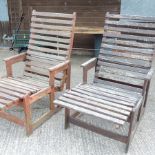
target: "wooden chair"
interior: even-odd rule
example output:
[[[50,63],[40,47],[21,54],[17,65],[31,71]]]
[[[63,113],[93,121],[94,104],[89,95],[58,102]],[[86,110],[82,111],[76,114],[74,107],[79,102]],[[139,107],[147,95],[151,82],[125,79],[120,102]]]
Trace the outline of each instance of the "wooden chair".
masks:
[[[66,91],[61,97],[54,101],[55,104],[65,107],[65,129],[71,123],[90,130],[97,133],[122,142],[126,144],[126,152],[128,151],[129,145],[139,122],[142,109],[145,107],[147,95],[148,93],[149,85],[153,72],[151,65],[153,59],[154,51],[155,31],[149,29],[153,28],[153,24],[146,23],[147,20],[151,21],[151,19],[149,18],[134,16],[123,16],[119,15],[107,14],[105,24],[103,37],[99,55],[98,58],[93,58],[86,63],[82,64],[83,70],[83,83],[70,90]],[[80,113],[93,116],[100,118],[118,125],[119,126],[123,126],[128,124],[128,134],[126,135],[119,133],[115,133],[114,131],[107,129],[102,129],[101,127],[97,127],[78,118]],[[95,66],[95,75],[93,83],[87,83],[87,76],[88,71]],[[76,111],[72,115],[70,110]]]
[[[26,53],[20,54],[7,59],[5,59],[7,72],[7,78],[2,78],[0,81],[0,117],[6,119],[22,126],[26,126],[27,135],[31,134],[33,130],[39,126],[48,119],[56,112],[61,109],[59,107],[55,107],[53,103],[54,95],[55,91],[62,91],[66,85],[68,89],[70,86],[70,59],[73,43],[75,22],[76,18],[76,13],[70,14],[57,13],[43,12],[38,12],[34,10],[32,14],[29,45]],[[33,123],[32,121],[31,106],[34,102],[38,100],[47,95],[49,95],[50,103],[50,110]],[[24,75],[21,77],[14,77],[12,70],[12,65],[21,61],[25,61]],[[19,105],[24,108],[25,118],[24,120],[18,118],[6,112],[11,108]]]

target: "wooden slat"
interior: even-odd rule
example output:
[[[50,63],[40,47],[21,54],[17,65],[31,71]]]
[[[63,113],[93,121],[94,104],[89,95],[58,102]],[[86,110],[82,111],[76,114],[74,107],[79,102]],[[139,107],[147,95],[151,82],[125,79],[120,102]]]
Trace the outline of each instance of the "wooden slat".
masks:
[[[5,93],[0,92],[0,98],[4,99],[8,99],[14,101],[20,100],[16,97],[11,95],[9,95]]]
[[[17,92],[6,89],[0,87],[0,92],[8,94],[12,96],[18,97],[19,98],[23,98],[24,96],[24,94],[21,94]]]
[[[144,49],[129,47],[131,48],[127,47],[126,47],[118,45],[111,45],[104,43],[102,43],[101,46],[101,48],[106,48],[114,50],[126,51],[130,51],[132,53],[133,52],[138,53],[142,54],[140,53],[147,54],[153,54],[154,51],[151,49]]]
[[[121,34],[120,32],[108,31],[104,33],[104,37],[108,37],[125,39],[133,40],[142,42],[147,43],[155,42],[155,37],[149,37],[149,35],[146,39],[146,36],[142,36],[130,34]]]
[[[127,15],[113,14],[107,13],[106,16],[108,18],[122,19],[133,20],[138,20],[142,22],[143,21],[155,22],[155,17],[149,17],[141,16],[133,15],[129,16],[131,15]]]
[[[25,72],[24,71],[24,76],[33,78],[37,80],[41,80],[45,82],[49,81],[49,77],[41,76],[33,73]]]
[[[148,69],[141,68],[137,67],[133,66],[135,67],[129,66],[127,66],[119,64],[107,62],[102,61],[98,60],[98,64],[96,68],[97,72],[98,70],[99,72],[100,66],[105,66],[106,67],[107,66],[108,67],[122,69],[128,71],[137,72],[135,73],[140,73],[144,74],[144,76],[148,73]]]
[[[10,79],[6,78],[4,79],[3,77],[3,81],[7,81],[6,82],[15,84],[19,86],[21,86],[25,88],[26,86],[26,88],[34,90],[35,91],[40,89],[36,87],[31,85],[25,84],[21,82],[16,81],[15,79],[9,78]]]
[[[58,17],[63,18],[61,17],[66,18],[72,18],[75,16],[72,14],[68,14],[60,13],[46,12],[40,12],[34,11],[33,10],[32,15],[36,16],[49,17]]]
[[[126,100],[122,97],[121,96],[117,97],[117,95],[107,93],[103,92],[100,91],[100,92],[88,87],[89,88],[79,87],[75,89],[72,90],[77,91],[79,92],[80,90],[82,94],[83,93],[91,96],[93,93],[95,97],[96,94],[99,98],[99,95],[101,99],[112,102],[128,106],[132,106],[130,107],[134,106],[136,101]]]
[[[84,90],[82,90],[78,88],[73,88],[72,90],[76,92],[81,93],[88,96],[88,98],[91,97],[97,98],[102,100],[99,101],[102,102],[104,101],[104,104],[108,104],[112,106],[118,107],[126,110],[131,110],[131,106],[132,107],[135,105],[132,103],[120,102],[117,100],[112,99],[108,97],[99,95],[99,94],[92,93]]]
[[[92,85],[93,84],[89,84],[85,85],[81,85],[76,88],[82,88],[88,90],[88,89],[90,90],[94,90],[92,91],[99,92],[102,96],[102,94],[104,95],[108,95],[113,98],[114,97],[115,99],[115,97],[120,100],[124,100],[128,102],[134,102],[134,104],[137,100],[137,97],[140,96],[136,93],[135,95],[133,92],[129,92],[124,90],[119,91],[121,90],[115,87],[103,87],[105,86],[100,87],[94,84]]]
[[[42,30],[42,28],[51,30],[55,30],[66,31],[72,31],[72,27],[70,26],[61,26],[55,25],[57,26],[53,25],[47,25],[40,23],[31,23],[31,27],[36,28],[41,28]]]
[[[116,36],[112,36],[115,37],[113,38],[112,39],[107,37],[103,37],[103,40],[102,41],[106,43],[115,44],[126,46],[133,47],[145,48],[152,49],[155,47],[151,44],[149,43],[140,42],[133,40],[125,40],[128,38],[125,38],[125,37],[121,39],[121,38],[114,39]]]
[[[25,62],[30,61],[32,61],[37,62],[41,64],[45,64],[43,63],[50,65],[50,66],[57,65],[62,62],[64,61],[55,60],[57,59],[51,61],[50,59],[45,59],[41,57],[27,56],[27,61]]]
[[[42,59],[47,59],[52,61],[52,59],[55,60],[55,59],[59,61],[64,61],[67,59],[61,56],[58,56],[45,53],[40,52],[36,52],[28,50],[27,53],[27,54],[36,56],[37,57],[44,58]]]
[[[155,23],[142,23],[144,22],[140,23],[141,22],[137,23],[136,24],[136,20],[135,22],[133,21],[118,21],[112,20],[114,21],[110,20],[106,20],[105,23],[109,25],[124,26],[132,27],[136,27],[140,29],[141,28],[142,29],[143,28],[152,29],[150,28],[155,29]]]
[[[114,63],[124,65],[135,67],[144,68],[150,68],[151,66],[151,62],[147,62],[147,60],[144,64],[144,61],[136,60],[127,58],[123,58],[119,57],[118,59],[118,57],[105,55],[105,56],[100,55],[99,58],[99,60],[104,61],[111,63]]]
[[[97,73],[96,75],[100,78],[102,78],[108,80],[112,80],[116,82],[119,82],[123,84],[127,84],[130,85],[130,84],[134,86],[141,86],[141,88],[144,84],[144,80],[134,79],[136,78],[125,77],[120,75],[108,73]]]
[[[58,99],[64,102],[71,103],[73,105],[74,105],[87,109],[92,110],[92,111],[107,115],[107,116],[111,116],[113,118],[118,118],[118,119],[126,121],[128,118],[127,116],[114,112],[108,110],[95,106],[89,104],[83,99],[85,101],[81,102],[76,99],[76,96],[74,99],[68,98],[64,96],[62,96]]]
[[[145,79],[145,75],[140,73],[129,71],[125,70],[125,71],[121,69],[108,67],[102,66],[101,65],[100,72],[104,74],[104,72],[107,73],[115,74],[127,77],[131,77],[132,78],[144,80]]]
[[[120,89],[124,89],[130,91],[137,92],[138,93],[142,93],[142,88],[136,87],[134,87],[130,85],[123,84],[110,81],[104,80],[105,79],[100,79],[95,77],[94,80],[95,84],[99,84],[99,85],[103,84],[108,86],[112,86],[116,87]]]
[[[34,22],[47,23],[53,24],[57,24],[64,25],[62,24],[67,25],[72,25],[73,23],[73,21],[67,20],[63,19],[65,20],[59,19],[54,19],[48,18],[50,19],[44,18],[40,18],[32,16],[31,21]]]
[[[46,70],[42,69],[42,70],[39,68],[33,66],[29,67],[26,66],[24,69],[26,69],[24,70],[32,73],[37,74],[41,76],[49,77],[49,72]]]
[[[69,45],[59,43],[55,43],[43,41],[33,40],[35,39],[30,39],[29,42],[29,44],[33,44],[39,46],[39,45],[43,46],[47,47],[45,46],[57,48],[60,49],[58,48],[68,49],[69,47]],[[39,39],[39,38],[38,37],[38,39]]]
[[[149,55],[150,56],[146,55],[145,55],[133,53],[130,52],[130,53],[126,51],[124,52],[123,52],[119,51],[121,52],[117,51],[118,52],[107,50],[102,51],[104,50],[100,50],[100,53],[103,53],[104,56],[104,54],[108,55],[120,57],[130,58],[135,59],[147,61],[152,61],[152,57]]]
[[[45,88],[49,86],[49,83],[48,82],[46,83],[43,81],[31,78],[23,77],[21,78],[16,78],[16,81],[19,81],[27,84],[31,84],[30,85],[38,87],[40,89],[41,88]]]
[[[31,92],[36,92],[36,90],[33,90],[29,88],[23,87],[13,83],[9,82],[8,82],[1,80],[1,83],[4,83],[5,85],[12,86],[15,88],[13,89],[18,88]]]
[[[91,111],[93,110],[85,109],[85,108],[70,104],[70,103],[65,102],[57,100],[55,100],[54,103],[65,107],[70,108],[77,111],[88,114],[88,115],[92,115],[97,117],[111,121],[115,123],[117,123],[121,125],[122,125],[126,122],[125,121],[114,118],[103,114],[101,114],[97,112]]]
[[[112,31],[125,32],[123,33],[127,32],[125,33],[138,34],[151,36],[154,36],[155,35],[155,31],[153,30],[143,30],[139,29],[127,28],[121,27],[120,29],[120,27],[106,26],[104,27],[105,31]]]
[[[124,115],[128,115],[126,116],[130,115],[130,112],[129,111],[125,111],[125,110],[114,107],[104,104],[104,102],[100,103],[102,102],[96,102],[92,100],[87,98],[87,96],[79,93],[73,92],[67,92],[69,93],[65,93],[64,96],[71,99],[76,100],[80,102],[84,102],[88,104],[92,105],[96,107],[100,107],[104,109],[108,109],[106,110],[112,111],[123,114]]]
[[[49,35],[56,36],[60,36],[64,37],[69,38],[71,37],[71,33],[69,32],[57,31],[51,30],[37,29],[32,28],[31,27],[30,32],[33,33],[41,34],[46,35],[44,34]]]
[[[61,37],[56,37],[58,36],[54,37],[53,37],[49,35],[44,36],[46,35],[32,34],[31,33],[30,38],[39,39],[45,40],[53,42],[57,42],[60,43],[58,42],[63,43],[69,44],[70,43],[70,39],[68,39]]]
[[[57,49],[59,48],[55,49],[52,49],[44,47],[40,47],[32,45],[29,45],[29,49],[32,50],[33,50],[46,53],[58,55],[58,56],[61,55],[59,56],[64,56],[65,57],[69,54],[67,50]]]
[[[8,85],[4,83],[0,82],[0,87],[10,90],[18,92],[22,94],[30,94],[30,92],[21,88],[17,88],[17,86],[15,91],[15,87],[10,85]]]
[[[10,100],[0,98],[0,101],[1,105],[7,105],[12,103],[12,101]]]

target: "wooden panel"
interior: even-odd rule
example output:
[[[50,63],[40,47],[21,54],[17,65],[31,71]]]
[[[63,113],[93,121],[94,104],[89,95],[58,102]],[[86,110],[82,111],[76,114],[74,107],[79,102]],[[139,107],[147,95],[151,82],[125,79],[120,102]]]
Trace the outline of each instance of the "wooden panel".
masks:
[[[141,100],[141,94],[137,95],[133,92],[131,91],[127,93],[125,92],[121,92],[117,91],[117,92],[111,89],[98,86],[85,84],[86,85],[79,85],[76,87],[65,93],[57,100],[54,103],[82,113],[84,113],[105,119],[112,122],[119,124],[123,124],[127,121],[130,116],[130,112],[131,112],[133,107]],[[124,103],[122,102],[125,101]]]
[[[96,70],[95,79],[96,82],[100,82],[101,80],[124,85],[140,88],[142,88],[144,84],[144,78],[146,75],[152,64],[153,57],[155,49],[154,50],[155,32],[154,23],[153,18],[140,17],[136,16],[110,15],[112,14],[107,13],[104,30],[105,30],[102,41],[100,52],[98,59]]]
[[[83,49],[81,53],[81,50],[73,50],[77,53],[82,54],[91,54],[95,51],[93,50],[88,50],[90,49],[94,49],[94,34],[102,34],[103,32],[103,27],[105,19],[105,15],[107,11],[111,12],[115,11],[115,12],[119,13],[120,9],[120,0],[83,0],[85,1],[79,0],[49,0],[43,0],[45,1],[39,0],[29,0],[23,1],[25,0],[20,0],[21,2],[19,3],[15,0],[8,0],[9,2],[9,7],[12,11],[12,16],[11,17],[12,21],[11,24],[13,28],[11,29],[15,29],[15,25],[17,25],[17,19],[13,18],[12,17],[13,16],[14,17],[18,16],[19,19],[19,14],[20,10],[22,10],[25,14],[25,18],[23,26],[24,29],[28,30],[30,27],[31,11],[34,9],[38,11],[49,12],[66,13],[66,14],[74,12],[74,11],[77,12],[77,19],[76,23],[77,29],[76,27],[76,32],[80,33],[80,34],[75,36],[74,45],[75,48],[78,48]],[[87,34],[91,34],[86,37],[83,35],[81,35],[81,33]],[[22,4],[22,9],[19,9],[19,4]],[[14,9],[16,5],[17,9],[15,9]]]

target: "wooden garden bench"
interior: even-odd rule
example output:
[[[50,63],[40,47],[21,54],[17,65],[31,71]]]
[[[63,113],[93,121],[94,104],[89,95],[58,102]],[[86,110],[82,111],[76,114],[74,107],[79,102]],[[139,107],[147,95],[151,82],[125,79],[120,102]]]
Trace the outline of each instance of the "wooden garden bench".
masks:
[[[26,127],[27,135],[31,135],[32,131],[48,119],[56,112],[61,109],[59,107],[55,107],[53,103],[54,95],[55,91],[62,91],[66,85],[68,89],[70,86],[70,58],[72,49],[74,34],[74,30],[76,17],[76,13],[70,14],[57,13],[43,12],[38,12],[34,10],[32,13],[30,35],[30,39],[28,49],[26,53],[20,54],[7,59],[5,59],[7,72],[7,77],[0,79],[0,117],[1,117],[18,124]],[[50,102],[50,110],[46,113],[41,116],[38,120],[33,123],[31,113],[31,105],[36,101],[49,94]],[[21,61],[25,61],[24,74],[22,77],[14,77],[12,70],[12,65]],[[24,108],[25,118],[24,120],[18,118],[6,112],[11,108],[19,105]]]
[[[83,70],[83,83],[70,90],[67,90],[64,94],[54,101],[55,104],[65,107],[65,129],[71,123],[90,130],[97,133],[122,142],[126,144],[126,152],[128,151],[129,145],[133,136],[135,132],[140,119],[141,112],[146,103],[147,94],[148,94],[149,85],[153,72],[151,65],[153,59],[154,51],[155,31],[150,29],[153,29],[154,23],[150,24],[152,19],[144,17],[132,16],[123,16],[119,15],[107,14],[105,24],[103,37],[99,55],[98,58],[93,58],[86,63],[82,64]],[[78,117],[81,113],[97,117],[103,119],[112,123],[117,124],[117,126],[122,126],[128,123],[128,133],[127,135],[116,133],[110,130],[101,128],[86,122],[81,120],[83,119]],[[93,83],[87,83],[87,74],[89,70],[95,66],[95,75]],[[70,110],[76,111],[72,114],[71,114]],[[147,22],[149,19],[150,23]]]

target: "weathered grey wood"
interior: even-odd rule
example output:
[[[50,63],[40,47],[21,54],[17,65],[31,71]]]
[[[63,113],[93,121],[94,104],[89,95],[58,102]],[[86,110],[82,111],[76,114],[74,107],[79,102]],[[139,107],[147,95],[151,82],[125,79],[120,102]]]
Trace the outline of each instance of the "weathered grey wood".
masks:
[[[102,102],[104,102],[104,104],[109,104],[113,105],[117,107],[118,106],[116,105],[117,103],[120,108],[121,106],[119,105],[130,106],[130,107],[134,106],[134,103],[128,103],[121,101],[120,102],[117,100],[112,99],[108,97],[99,95],[100,94],[96,94],[93,92],[92,94],[91,92],[76,88],[73,88],[72,90],[79,93],[81,92],[83,94],[89,96],[87,97],[92,97],[100,99],[102,99]],[[131,110],[131,108],[125,107],[122,106],[122,108],[128,109]]]
[[[10,85],[8,85],[5,83],[0,82],[0,87],[5,88],[9,90],[14,90],[15,87]],[[24,94],[28,94],[30,92],[21,88],[17,88],[16,86],[16,92],[23,93]]]
[[[34,10],[32,13],[32,15],[36,16],[49,17],[56,17],[59,18],[57,17],[63,18],[61,17],[67,18],[71,18],[71,19],[75,16],[72,14],[64,14],[60,13],[48,12],[38,12]]]
[[[111,45],[104,43],[102,43],[101,46],[102,48],[106,48],[115,50],[126,51],[130,51],[132,54],[132,52],[139,53],[149,54],[153,54],[154,50],[153,52],[153,49],[143,49],[131,47],[129,47],[131,48],[122,46],[115,44],[117,45]]]
[[[40,24],[35,23],[31,23],[31,27],[36,28],[42,28],[52,30],[59,30],[63,31],[61,30],[65,31],[63,30],[67,31],[71,31],[72,30],[72,26],[61,26],[55,25],[57,26],[53,25],[46,25],[39,23]]]
[[[66,96],[62,96],[58,99],[64,102],[71,103],[73,105],[75,105],[79,107],[85,108],[93,111],[96,112],[110,116],[114,118],[117,118],[121,120],[125,120],[125,122],[128,118],[127,116],[114,112],[104,109],[100,107],[94,106],[90,104],[89,104],[84,100],[85,101],[81,103],[80,101],[76,100],[76,98],[73,99],[65,97]]]
[[[144,68],[148,68],[148,70],[151,66],[151,62],[147,61],[136,60],[129,58],[125,58],[113,56],[103,55],[103,54],[99,56],[99,60],[113,63],[124,65],[135,67]]]
[[[90,90],[91,92],[95,92],[94,91],[100,94],[101,94],[101,96],[103,95],[108,96],[112,96],[110,97],[126,101],[127,102],[135,102],[137,101],[137,97],[138,95],[130,92],[130,94],[125,91],[125,90],[122,92],[121,93],[118,89],[117,90],[114,86],[113,89],[107,88],[103,86],[104,87],[98,87],[94,85],[81,85],[76,88],[79,88],[86,89],[87,91]]]
[[[155,38],[154,37],[146,36],[148,37],[140,35],[136,34],[137,35],[129,34],[125,34],[115,31],[108,31],[104,33],[104,37],[110,37],[117,38],[121,39],[119,38],[123,39],[127,39],[131,40],[138,41],[142,42],[147,43],[155,42]]]
[[[121,28],[117,27],[113,26],[115,27],[111,26],[105,26],[104,28],[107,32],[107,30],[112,31],[122,32],[134,34],[150,35],[152,36],[155,35],[155,32],[152,30],[147,30],[143,31],[145,30],[141,30],[130,28]]]
[[[39,57],[45,59],[53,61],[52,60],[52,59],[55,60],[55,59],[59,61],[65,61],[66,59],[64,57],[60,56],[53,55],[45,53],[40,52],[36,52],[28,50],[27,53],[27,54],[37,56],[35,57]]]
[[[101,65],[102,66],[114,68],[123,69],[121,70],[131,71],[135,73],[139,73],[144,74],[144,76],[148,73],[148,69],[146,68],[147,69],[143,68],[140,68],[135,66],[131,67],[133,66],[127,66],[119,64],[107,62],[102,61],[98,60],[98,66],[96,68],[97,71],[99,71]]]
[[[54,19],[38,18],[37,16],[37,18],[33,16],[31,19],[32,22],[36,22],[43,23],[43,22],[53,24],[51,23],[55,24],[59,24],[62,25],[63,24],[68,25],[72,25],[73,23],[73,21],[68,20]]]
[[[94,100],[88,99],[86,95],[83,95],[79,93],[73,92],[70,93],[67,93],[62,96],[64,96],[71,99],[76,100],[80,102],[84,102],[88,104],[92,105],[96,107],[100,107],[104,109],[106,109],[110,111],[112,111],[126,115],[128,115],[131,113],[128,111],[126,111],[122,109],[118,108],[103,104],[103,103],[92,101]]]
[[[32,34],[31,33],[30,38],[37,39],[37,40],[40,39],[49,41],[53,42],[57,42],[60,43],[58,42],[62,43],[66,43],[67,44],[68,43],[69,45],[70,39],[66,38],[68,39],[65,38],[56,36],[57,37],[53,37],[49,35],[45,36],[46,35]]]
[[[142,16],[132,15],[133,16],[127,15],[114,14],[110,14],[109,11],[106,15],[107,18],[111,18],[122,19],[133,20],[137,20],[142,22],[145,21],[151,22],[155,22],[155,17],[149,17],[145,16],[147,17]]]
[[[92,111],[88,109],[83,108],[75,105],[69,104],[69,103],[57,100],[54,101],[55,104],[59,104],[65,107],[67,107],[77,111],[85,113],[91,115],[104,119],[111,121],[115,123],[117,123],[121,125],[122,125],[126,122],[125,121],[114,118],[103,114],[101,114],[97,112]]]
[[[68,49],[69,47],[69,45],[59,43],[55,43],[43,41],[39,41],[31,39],[30,38],[29,44],[32,44],[40,46],[40,45],[44,47],[46,47],[46,46],[59,48]]]
[[[126,26],[130,27],[131,26],[141,28],[145,28],[149,29],[150,28],[155,29],[155,23],[150,23],[152,24],[148,23],[143,24],[145,23],[137,23],[133,21],[129,22],[131,21],[118,21],[112,20],[114,21],[110,20],[106,20],[105,24],[113,25],[120,26]]]
[[[61,32],[57,30],[57,31],[52,30],[48,30],[40,29],[31,28],[30,31],[32,33],[40,34],[45,35],[58,36],[64,37],[68,38],[71,37],[71,32],[65,32],[63,31]]]

